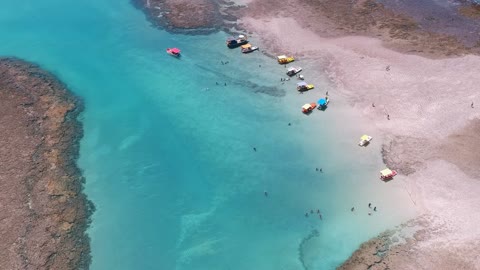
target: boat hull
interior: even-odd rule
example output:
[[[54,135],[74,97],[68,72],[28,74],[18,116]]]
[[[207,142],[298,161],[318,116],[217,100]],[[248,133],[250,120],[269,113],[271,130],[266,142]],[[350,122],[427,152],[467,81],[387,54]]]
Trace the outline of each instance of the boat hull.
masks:
[[[242,53],[247,54],[255,51],[259,49],[258,47],[252,47],[251,49],[247,50],[242,50]]]

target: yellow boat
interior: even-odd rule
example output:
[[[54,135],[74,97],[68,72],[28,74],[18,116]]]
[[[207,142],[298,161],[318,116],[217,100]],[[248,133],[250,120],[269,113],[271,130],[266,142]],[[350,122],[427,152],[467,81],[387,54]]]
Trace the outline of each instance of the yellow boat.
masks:
[[[301,92],[310,90],[314,88],[314,85],[312,84],[308,84],[302,81],[302,82],[297,83],[297,90]]]
[[[294,61],[295,60],[294,57],[290,56],[282,55],[278,56],[277,55],[277,60],[279,64],[286,64]]]
[[[359,146],[367,146],[370,142],[372,139],[372,137],[367,135],[362,135],[364,136],[361,136],[359,144]]]

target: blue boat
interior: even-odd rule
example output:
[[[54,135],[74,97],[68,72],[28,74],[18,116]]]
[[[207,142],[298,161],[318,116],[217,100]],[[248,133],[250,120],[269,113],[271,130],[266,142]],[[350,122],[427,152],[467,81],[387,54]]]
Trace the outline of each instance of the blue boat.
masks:
[[[329,100],[328,95],[327,97],[319,99],[317,103],[318,105],[318,109],[320,110],[324,110],[326,109],[329,102]]]

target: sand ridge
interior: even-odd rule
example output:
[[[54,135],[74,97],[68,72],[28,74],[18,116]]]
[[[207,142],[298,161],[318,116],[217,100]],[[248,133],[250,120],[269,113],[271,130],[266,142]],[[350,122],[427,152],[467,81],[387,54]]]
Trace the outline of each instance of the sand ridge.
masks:
[[[337,92],[349,101],[352,106],[385,134],[384,149],[385,160],[388,165],[407,175],[406,186],[417,206],[427,218],[418,223],[418,233],[404,245],[389,249],[393,252],[359,255],[369,251],[361,249],[344,265],[344,269],[383,269],[388,266],[392,269],[476,269],[480,264],[472,252],[479,249],[480,233],[475,227],[480,221],[480,216],[475,213],[480,202],[475,196],[480,190],[478,152],[472,152],[471,144],[478,148],[479,140],[475,133],[480,115],[480,92],[477,88],[480,83],[480,77],[476,73],[476,67],[480,65],[480,57],[471,55],[454,58],[431,59],[415,55],[408,55],[386,48],[381,40],[361,36],[323,37],[304,27],[292,17],[270,17],[256,18],[247,16],[241,19],[241,26],[257,33],[273,53],[293,53],[304,61],[318,62],[317,66],[328,74]],[[386,258],[384,265],[366,264],[372,257]],[[431,260],[432,256],[441,256],[445,260]]]

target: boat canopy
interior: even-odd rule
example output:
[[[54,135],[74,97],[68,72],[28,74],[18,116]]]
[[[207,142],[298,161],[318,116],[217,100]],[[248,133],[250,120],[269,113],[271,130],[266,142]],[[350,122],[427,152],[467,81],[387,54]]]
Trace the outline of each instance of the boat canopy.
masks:
[[[326,105],[326,99],[322,98],[323,99],[319,99],[318,102],[319,105]]]
[[[280,61],[280,59],[284,59],[288,57],[285,55],[281,55],[276,57],[279,59]]]
[[[290,67],[286,70],[289,71],[296,71],[299,69],[296,67]]]
[[[249,44],[242,45],[241,48],[245,49],[253,47],[252,46],[252,45],[248,43]]]
[[[300,82],[298,83],[297,84],[298,87],[305,86],[306,88],[307,84],[306,82]]]
[[[307,110],[311,108],[311,104],[306,104],[302,106],[302,110],[303,109]]]
[[[361,138],[362,141],[366,141],[370,139],[370,136],[366,135],[362,135]]]
[[[245,35],[239,35],[238,38],[243,39],[247,38],[246,37]]]
[[[177,54],[181,52],[180,49],[176,48],[173,48],[169,50],[172,51],[170,52]]]
[[[381,171],[380,172],[381,175],[385,177],[393,174],[393,172],[389,169],[387,168]]]

